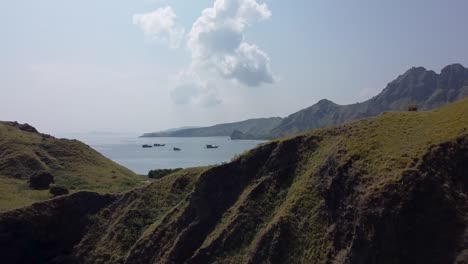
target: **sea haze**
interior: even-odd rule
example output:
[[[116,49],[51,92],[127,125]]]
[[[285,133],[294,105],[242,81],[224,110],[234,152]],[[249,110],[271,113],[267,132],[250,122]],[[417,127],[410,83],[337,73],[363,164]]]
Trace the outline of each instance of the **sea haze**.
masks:
[[[156,138],[140,138],[136,135],[124,134],[115,134],[91,133],[89,134],[64,134],[58,136],[64,138],[77,139],[87,144],[108,158],[119,164],[124,166],[139,174],[147,174],[149,170],[157,169],[180,168],[184,168],[219,164],[230,160],[235,156],[255,147],[265,141],[257,140],[232,140],[228,137],[212,137],[178,138],[174,137]],[[167,145],[164,147],[142,148],[143,143],[152,145],[157,143]],[[218,149],[206,149],[207,144],[219,145]],[[182,151],[173,151],[174,147],[180,148]]]

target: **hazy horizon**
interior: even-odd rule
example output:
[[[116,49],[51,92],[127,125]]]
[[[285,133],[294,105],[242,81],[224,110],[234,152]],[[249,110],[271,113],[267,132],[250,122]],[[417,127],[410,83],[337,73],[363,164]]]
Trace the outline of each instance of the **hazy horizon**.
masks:
[[[468,66],[468,36],[463,25],[468,24],[468,2],[460,0],[445,1],[401,0],[384,3],[366,0],[349,3],[322,1],[237,0],[221,1],[144,0],[127,2],[106,0],[97,2],[88,0],[76,2],[54,0],[36,1],[19,0],[1,2],[0,32],[4,40],[0,44],[0,88],[4,99],[0,107],[0,120],[16,121],[33,125],[42,132],[53,134],[84,133],[95,131],[136,134],[186,126],[206,126],[255,118],[285,116],[311,105],[324,98],[343,104],[361,102],[377,94],[391,81],[411,67],[420,66],[438,72],[448,64],[459,63]]]

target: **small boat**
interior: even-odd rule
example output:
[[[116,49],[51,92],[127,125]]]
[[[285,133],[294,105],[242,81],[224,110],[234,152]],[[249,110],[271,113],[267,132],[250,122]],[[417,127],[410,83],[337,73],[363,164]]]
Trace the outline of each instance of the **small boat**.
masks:
[[[210,149],[215,149],[219,147],[220,146],[214,145],[209,144],[205,146],[207,147],[205,148]]]
[[[143,147],[141,148],[152,148],[152,146],[147,144],[145,144],[141,146]]]
[[[176,151],[181,151],[181,149],[179,148],[174,147],[173,150]]]
[[[157,143],[153,145],[156,147],[163,147],[167,144],[159,144]]]

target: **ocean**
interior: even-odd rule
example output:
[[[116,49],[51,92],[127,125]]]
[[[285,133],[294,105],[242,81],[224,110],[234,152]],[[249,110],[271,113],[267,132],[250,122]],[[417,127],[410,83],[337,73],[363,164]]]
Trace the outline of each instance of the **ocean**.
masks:
[[[231,160],[233,157],[253,148],[266,141],[254,140],[232,140],[228,137],[178,138],[140,138],[136,135],[124,134],[65,134],[57,136],[62,138],[77,139],[90,146],[108,158],[119,164],[124,166],[138,174],[146,175],[149,170],[157,169],[184,168],[219,164]],[[164,144],[167,146],[162,147],[142,148],[143,144],[153,145],[156,144]],[[206,149],[207,144],[218,145],[218,149]],[[180,151],[173,151],[174,147],[182,149]]]

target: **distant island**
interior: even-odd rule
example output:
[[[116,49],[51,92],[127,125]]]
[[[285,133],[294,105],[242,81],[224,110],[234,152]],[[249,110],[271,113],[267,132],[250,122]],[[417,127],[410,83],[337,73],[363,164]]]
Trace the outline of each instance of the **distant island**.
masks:
[[[184,127],[173,128],[157,132],[158,133],[171,133],[182,130],[193,129],[200,128],[197,126],[182,126]]]
[[[230,136],[235,131],[252,136],[248,139],[264,139],[269,137],[270,131],[280,124],[283,118],[278,117],[273,117],[271,118],[265,118],[251,119],[239,122],[229,123],[216,125],[209,127],[205,127],[185,129],[181,129],[173,131],[156,132],[143,134],[141,137],[205,137]]]
[[[331,101],[324,99],[313,105],[283,118],[279,117],[252,119],[233,123],[220,124],[208,127],[181,129],[174,131],[169,131],[143,134],[142,137],[198,137],[229,136],[233,139],[270,139],[300,133],[315,128],[339,124],[355,119],[374,116],[386,111],[403,111],[411,104],[418,105],[419,110],[430,110],[442,105],[458,100],[468,95],[468,69],[460,64],[452,64],[443,68],[439,74],[421,67],[413,67],[388,84],[382,92],[369,100],[359,103],[347,105],[338,105]]]

